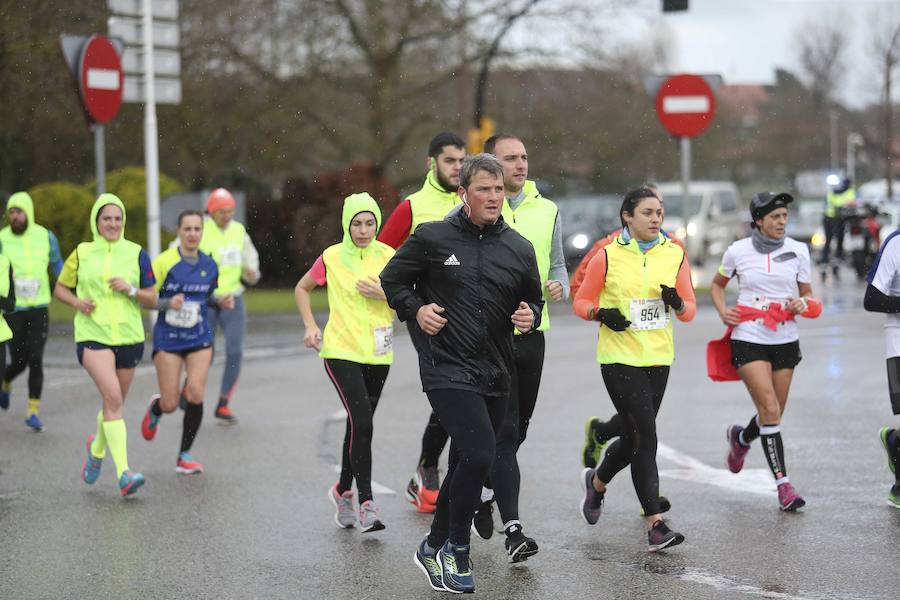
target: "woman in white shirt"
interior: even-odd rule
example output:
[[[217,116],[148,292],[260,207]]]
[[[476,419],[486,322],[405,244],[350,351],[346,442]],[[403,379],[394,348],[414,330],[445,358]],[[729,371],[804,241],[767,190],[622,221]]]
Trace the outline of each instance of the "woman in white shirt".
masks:
[[[750,205],[753,231],[751,236],[733,243],[724,254],[720,268],[713,280],[711,290],[713,302],[723,322],[733,329],[731,336],[732,362],[750,394],[757,411],[746,427],[732,425],[726,430],[730,448],[727,460],[728,468],[735,473],[741,470],[752,440],[760,436],[767,461],[778,486],[779,503],[781,511],[794,511],[806,504],[790,483],[786,471],[780,425],[787,401],[793,370],[802,358],[795,316],[799,315],[815,318],[821,311],[821,304],[812,298],[809,252],[807,246],[785,235],[788,212],[786,206],[794,200],[789,194],[764,192],[754,196]],[[739,288],[737,307],[727,308],[725,298],[725,288],[732,277],[737,277]]]

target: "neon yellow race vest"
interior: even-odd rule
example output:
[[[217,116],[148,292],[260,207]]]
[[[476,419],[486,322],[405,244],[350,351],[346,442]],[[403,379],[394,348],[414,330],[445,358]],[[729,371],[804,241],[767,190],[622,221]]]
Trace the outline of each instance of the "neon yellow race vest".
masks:
[[[381,223],[381,212],[375,200],[367,193],[358,193],[345,198],[342,217],[344,233],[342,242],[329,247],[322,254],[326,270],[329,319],[324,330],[320,357],[352,361],[364,364],[386,365],[393,362],[393,312],[386,301],[367,298],[356,289],[357,281],[372,276],[377,280],[381,271],[394,254],[394,249],[374,239],[367,248],[357,248],[350,235],[349,229],[352,218],[361,212],[371,212],[376,218],[377,228]]]
[[[831,218],[833,218],[837,216],[838,209],[851,202],[855,201],[856,197],[856,192],[855,188],[851,187],[843,192],[839,193],[829,190],[827,197],[827,202],[825,216]]]
[[[558,213],[558,209],[554,203],[540,195],[534,182],[526,181],[524,188],[525,198],[515,210],[511,209],[507,200],[503,202],[502,213],[505,222],[531,242],[534,248],[545,301],[538,331],[547,331],[550,326],[548,306],[551,300],[549,295],[544,287],[549,277],[553,232]],[[515,330],[516,335],[520,335],[519,331]]]
[[[9,260],[6,256],[0,255],[0,297],[5,297],[9,295],[9,278],[11,266]],[[13,338],[13,334],[4,317],[0,314],[0,343],[5,342]]]
[[[616,332],[605,326],[600,326],[597,350],[597,361],[602,364],[623,364],[637,367],[671,365],[674,358],[674,351],[671,318],[665,315],[665,308],[662,304],[660,283],[675,288],[676,277],[684,258],[684,251],[660,233],[658,243],[646,253],[642,253],[636,241],[632,239],[627,243],[619,236],[605,248],[607,256],[607,270],[604,288],[601,292],[598,303],[600,308],[617,308],[633,324],[625,332]],[[665,325],[658,328],[639,330],[646,314],[660,324],[660,319],[664,318]]]
[[[224,230],[220,229],[211,218],[205,218],[203,234],[199,249],[213,258],[217,264],[219,269],[218,286],[214,294],[218,297],[241,293],[244,289],[241,283],[242,269],[242,260],[246,231],[243,225],[232,219]]]
[[[105,240],[80,243],[76,249],[78,261],[76,294],[80,298],[90,298],[97,307],[89,316],[77,311],[74,321],[75,342],[94,341],[113,346],[136,344],[144,341],[144,331],[140,309],[135,299],[109,288],[108,279],[118,276],[135,287],[140,287],[139,256],[142,248],[137,244],[121,238],[112,244]]]
[[[417,226],[423,223],[442,220],[454,207],[461,203],[456,192],[446,192],[439,184],[434,172],[430,170],[422,187],[419,191],[409,196],[411,215],[411,223],[410,234],[414,232]]]
[[[9,226],[0,230],[0,242],[4,256],[8,257],[14,269],[15,274],[16,308],[28,308],[38,306],[48,306],[51,297],[48,272],[50,252],[49,234],[45,227],[31,223],[21,235],[14,234]]]

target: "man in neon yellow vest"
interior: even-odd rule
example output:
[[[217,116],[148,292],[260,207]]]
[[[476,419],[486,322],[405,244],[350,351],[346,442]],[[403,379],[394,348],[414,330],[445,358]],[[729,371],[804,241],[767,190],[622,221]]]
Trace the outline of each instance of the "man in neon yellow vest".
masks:
[[[831,244],[834,239],[836,246],[835,257],[839,262],[843,257],[843,239],[846,219],[841,213],[842,208],[856,201],[856,191],[849,178],[843,178],[837,185],[829,189],[826,200],[826,208],[824,216],[824,226],[826,239],[822,256],[823,268],[829,261]],[[836,264],[833,268],[834,275],[839,274]]]
[[[505,199],[502,212],[504,221],[529,241],[534,248],[545,301],[539,328],[527,334],[516,333],[513,339],[516,369],[503,425],[497,436],[497,452],[492,469],[490,482],[493,488],[485,487],[482,494],[482,503],[476,513],[474,522],[476,531],[483,538],[491,538],[493,527],[491,499],[496,498],[506,534],[506,548],[511,562],[520,562],[537,553],[537,542],[523,534],[519,517],[518,500],[520,488],[519,470],[516,453],[526,437],[528,426],[536,404],[544,360],[545,348],[544,332],[551,328],[547,304],[565,299],[569,294],[569,280],[564,257],[558,207],[551,201],[542,197],[533,181],[528,180],[528,155],[523,142],[516,135],[498,134],[486,140],[485,151],[497,157],[503,167]]]
[[[466,155],[465,143],[458,135],[443,131],[432,138],[428,151],[428,173],[421,189],[399,204],[393,211],[378,236],[379,241],[397,250],[420,223],[441,220],[460,203],[458,192],[462,162]],[[434,512],[440,485],[438,470],[438,460],[449,436],[432,413],[423,436],[422,448],[418,465],[407,487],[406,498],[414,504],[419,512],[428,513]],[[414,319],[406,323],[412,339],[415,345],[421,336]]]
[[[49,272],[57,278],[63,266],[58,240],[54,234],[35,222],[33,200],[27,192],[17,192],[9,198],[6,209],[8,225],[0,231],[0,243],[3,253],[9,260],[15,274],[16,301],[14,310],[5,316],[13,335],[13,341],[9,344],[11,361],[5,373],[0,390],[0,408],[7,409],[9,405],[12,381],[27,368],[29,369],[28,386],[28,411],[26,417],[26,425],[36,431],[43,431],[44,427],[39,415],[43,383],[43,360],[44,348],[48,334],[48,307],[51,296]]]
[[[215,292],[216,299],[231,295],[235,298],[232,310],[219,306],[210,307],[209,318],[211,331],[215,332],[217,323],[221,325],[225,336],[226,360],[215,417],[228,424],[235,424],[237,420],[231,411],[229,404],[234,392],[240,373],[246,322],[246,313],[243,299],[244,283],[255,285],[260,278],[258,253],[243,225],[234,220],[236,202],[231,193],[223,188],[217,188],[208,196],[207,209],[210,217],[205,220],[200,250],[216,260],[219,270],[218,286]]]

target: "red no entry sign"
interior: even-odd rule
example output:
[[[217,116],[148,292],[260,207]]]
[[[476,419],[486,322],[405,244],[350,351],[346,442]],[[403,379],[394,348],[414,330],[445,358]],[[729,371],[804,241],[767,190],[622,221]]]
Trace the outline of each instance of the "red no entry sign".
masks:
[[[682,74],[670,77],[661,86],[656,97],[656,110],[658,118],[663,125],[672,135],[680,137],[697,137],[712,123],[715,111],[715,99],[711,88],[703,78],[695,75]]]
[[[79,90],[84,107],[89,119],[95,123],[104,124],[112,120],[118,112],[122,102],[123,86],[123,73],[119,56],[111,41],[102,35],[92,35],[82,48],[78,64],[78,80]]]

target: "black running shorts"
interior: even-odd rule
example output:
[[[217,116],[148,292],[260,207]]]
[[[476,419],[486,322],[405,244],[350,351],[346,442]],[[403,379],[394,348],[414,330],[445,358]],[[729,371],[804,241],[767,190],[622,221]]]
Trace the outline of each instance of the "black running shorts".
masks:
[[[767,345],[731,339],[732,364],[737,368],[754,361],[766,361],[771,363],[772,370],[793,369],[801,361],[802,357],[798,341],[783,344]]]

